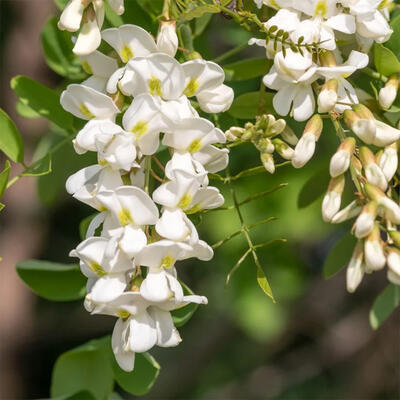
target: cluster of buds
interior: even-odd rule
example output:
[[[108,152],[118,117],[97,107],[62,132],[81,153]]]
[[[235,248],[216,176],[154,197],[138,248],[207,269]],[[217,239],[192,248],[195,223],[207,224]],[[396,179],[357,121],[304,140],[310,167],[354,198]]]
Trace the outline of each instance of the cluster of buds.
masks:
[[[287,126],[285,120],[281,119],[276,120],[273,115],[262,115],[256,117],[255,123],[247,122],[244,127],[232,127],[225,133],[226,137],[229,142],[251,142],[257,149],[260,153],[261,162],[267,171],[271,174],[275,172],[275,161],[273,155],[275,151],[283,160],[292,160],[294,153],[294,149],[290,146],[294,146],[298,143],[298,139],[291,128]]]
[[[387,275],[388,279],[395,284],[400,284],[400,253],[399,240],[400,212],[397,174],[399,173],[398,164],[398,147],[400,136],[400,131],[376,119],[373,114],[366,106],[359,104],[344,112],[343,118],[347,126],[357,137],[345,137],[330,161],[330,169],[331,181],[322,204],[322,213],[325,221],[333,223],[340,223],[350,219],[356,218],[353,226],[352,232],[358,241],[347,269],[347,288],[349,292],[354,292],[361,282],[364,274],[380,270],[388,266]],[[345,186],[345,176],[348,171],[357,188],[356,199],[340,211],[342,193]],[[379,148],[374,154],[372,145]],[[360,139],[362,143],[358,144],[356,138]]]
[[[194,258],[206,261],[213,257],[213,249],[201,239],[189,215],[208,209],[219,208],[225,201],[217,188],[209,186],[208,173],[223,170],[228,164],[228,150],[215,146],[225,142],[225,135],[207,119],[200,117],[188,98],[195,97],[201,111],[216,113],[228,110],[233,100],[233,90],[224,84],[224,72],[217,64],[198,59],[181,64],[174,58],[178,41],[173,23],[163,23],[156,42],[148,32],[137,26],[129,25],[108,29],[102,32],[103,39],[115,50],[112,57],[96,51],[82,58],[83,67],[92,75],[81,84],[70,84],[62,94],[61,103],[65,110],[77,117],[88,121],[72,142],[78,155],[89,151],[97,153],[98,163],[75,173],[67,180],[67,190],[73,197],[100,212],[92,219],[85,238],[70,255],[79,258],[82,273],[88,278],[85,308],[93,314],[107,314],[117,318],[112,337],[112,346],[117,361],[122,369],[130,372],[134,367],[135,353],[146,352],[156,345],[166,347],[177,346],[182,339],[174,325],[171,312],[190,303],[207,304],[206,297],[185,294],[175,266],[177,261]],[[164,166],[157,157],[161,142],[168,149],[171,158]]]

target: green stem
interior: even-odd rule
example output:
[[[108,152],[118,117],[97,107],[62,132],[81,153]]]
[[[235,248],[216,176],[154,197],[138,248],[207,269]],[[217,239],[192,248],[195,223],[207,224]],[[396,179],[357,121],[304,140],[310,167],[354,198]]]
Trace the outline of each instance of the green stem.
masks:
[[[163,17],[167,20],[169,20],[170,16],[170,10],[171,0],[164,0],[164,3],[162,13]]]
[[[361,69],[361,72],[375,79],[385,82],[389,79],[378,72],[368,67]]]
[[[243,43],[226,52],[219,56],[215,58],[214,59],[213,61],[218,64],[227,59],[235,55],[248,47],[248,45],[247,43]]]

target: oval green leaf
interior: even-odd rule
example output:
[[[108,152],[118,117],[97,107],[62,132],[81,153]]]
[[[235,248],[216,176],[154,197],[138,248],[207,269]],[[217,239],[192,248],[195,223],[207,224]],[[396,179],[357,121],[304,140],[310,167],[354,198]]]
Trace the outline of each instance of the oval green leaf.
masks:
[[[324,168],[314,173],[304,184],[300,191],[297,202],[298,208],[305,208],[312,204],[322,196],[325,192],[327,188],[326,177],[327,173],[325,168]]]
[[[21,279],[39,296],[52,301],[71,301],[81,299],[85,296],[86,290],[86,279],[82,274],[77,265],[69,265],[40,260],[30,260],[17,263],[17,272]]]
[[[8,181],[10,170],[10,164],[8,160],[6,160],[4,169],[3,170],[0,174],[0,196],[1,198],[4,193],[4,192],[6,189]]]
[[[271,66],[272,62],[264,57],[265,58],[252,58],[244,60],[239,61],[229,64],[223,66],[226,74],[226,81],[239,81],[252,79],[266,74]]]
[[[272,100],[274,95],[273,93],[265,92],[263,93],[258,91],[256,92],[251,92],[243,94],[237,97],[234,101],[231,107],[228,112],[232,117],[240,119],[254,119],[258,115],[266,113],[274,113],[272,104]]]
[[[385,47],[381,44],[375,43],[374,48],[374,55],[375,65],[378,72],[386,76],[389,76],[398,72],[400,72],[400,63],[395,54],[389,49]]]
[[[400,304],[400,287],[393,284],[389,284],[385,289],[376,299],[374,303],[370,312],[370,324],[374,330],[378,329],[382,324]]]
[[[24,159],[24,146],[21,135],[15,124],[7,114],[0,108],[0,150],[4,152],[6,156],[12,160],[12,161],[22,163]]]

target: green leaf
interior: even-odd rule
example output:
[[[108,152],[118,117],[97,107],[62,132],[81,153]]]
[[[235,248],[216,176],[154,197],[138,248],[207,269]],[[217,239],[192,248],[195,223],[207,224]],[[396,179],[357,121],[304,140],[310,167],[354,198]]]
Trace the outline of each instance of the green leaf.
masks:
[[[185,306],[181,308],[175,310],[171,312],[173,318],[174,324],[177,328],[184,325],[189,321],[196,311],[199,305],[194,303],[190,303]],[[195,294],[193,292],[184,282],[180,281],[181,284],[183,288],[185,296],[186,295],[191,295]]]
[[[228,111],[228,114],[235,118],[242,119],[254,119],[257,115],[265,113],[272,113],[274,112],[272,104],[273,93],[266,92],[262,93],[258,92],[251,92],[238,96],[234,101],[231,107]]]
[[[326,167],[315,172],[304,184],[299,193],[297,202],[298,208],[306,208],[320,198],[325,192],[327,188],[326,183],[326,174],[327,176]]]
[[[400,57],[400,15],[397,15],[391,22],[390,24],[393,30],[393,34],[391,36],[389,41],[385,42],[385,47],[386,47],[392,51],[399,59]]]
[[[182,20],[191,20],[195,18],[199,18],[208,13],[219,13],[220,11],[219,7],[216,5],[208,4],[204,4],[206,5],[201,5],[185,12],[178,17]]]
[[[400,304],[400,287],[393,284],[389,284],[385,289],[376,299],[374,303],[370,312],[370,324],[374,330],[378,329],[382,324],[390,315]]]
[[[72,132],[73,130],[73,116],[65,111],[60,104],[60,96],[56,91],[45,86],[25,76],[16,76],[11,81],[11,86],[18,96],[21,102],[29,107],[45,118],[51,121],[63,129]]]
[[[332,248],[324,262],[323,271],[324,278],[327,279],[333,276],[344,268],[349,262],[353,253],[357,240],[357,239],[349,233],[338,240]]]
[[[374,48],[374,55],[375,65],[378,72],[386,76],[389,76],[395,73],[400,72],[400,63],[395,54],[389,49],[385,47],[381,44],[375,43]]]
[[[115,12],[107,2],[104,3],[105,7],[105,16],[106,18],[110,23],[113,27],[118,27],[124,24],[124,22],[122,16],[116,14]]]
[[[212,14],[204,14],[203,16],[194,20],[193,23],[192,29],[193,33],[193,37],[196,38],[200,36],[202,34],[209,24],[213,16]]]
[[[79,266],[75,265],[69,265],[40,260],[29,260],[16,264],[17,272],[21,279],[39,296],[52,301],[69,301],[81,299],[85,296],[86,290],[86,279],[80,271]]]
[[[18,100],[16,104],[16,110],[19,115],[24,118],[31,119],[35,119],[40,118],[40,115],[29,107]]]
[[[53,370],[51,388],[51,396],[54,397],[85,390],[90,392],[96,400],[105,400],[112,393],[113,387],[113,373],[110,361],[110,339],[108,336],[104,338],[93,340],[79,347],[62,354],[57,360]]]
[[[13,161],[22,163],[24,159],[24,146],[21,135],[17,128],[15,124],[7,114],[0,108],[0,150],[4,152],[8,158],[9,158]]]
[[[96,400],[95,398],[90,392],[86,391],[79,391],[79,392],[68,395],[64,395],[49,399],[45,399],[48,400]]]
[[[264,57],[265,58],[252,58],[235,62],[230,64],[224,65],[224,69],[226,74],[226,81],[239,81],[252,79],[266,74],[271,66],[272,62]]]
[[[193,42],[193,36],[191,28],[188,24],[184,24],[179,27],[180,33],[181,39],[182,37],[183,47],[190,52],[194,51]]]
[[[4,169],[3,170],[0,174],[0,197],[2,197],[6,189],[9,177],[10,169],[10,164],[8,160],[6,160]]]
[[[154,358],[148,353],[135,353],[135,361],[134,370],[130,372],[123,371],[118,365],[113,354],[112,357],[112,368],[115,380],[122,389],[136,396],[142,396],[149,392],[156,380],[160,371],[160,366]]]
[[[66,31],[62,31],[57,27],[58,18],[52,16],[46,23],[41,35],[41,42],[45,59],[49,67],[58,74],[64,77],[67,77],[71,79],[83,79],[86,75],[82,69],[80,59],[76,57],[72,51],[73,45],[71,38],[72,36],[70,32]]]
[[[22,176],[29,176],[34,177],[43,176],[48,174],[52,172],[52,169],[51,164],[52,166],[51,154],[49,153],[39,160],[33,163],[33,164],[23,171]]]
[[[153,22],[147,11],[149,9],[144,9],[139,1],[125,1],[125,13],[121,16],[125,24],[133,24],[140,25],[144,29],[151,32],[153,27],[158,28],[158,21],[156,20]],[[151,3],[154,4],[154,0],[152,0]]]
[[[262,268],[258,265],[257,266],[257,281],[260,287],[266,295],[268,295],[275,303],[275,300],[273,294],[266,276]]]

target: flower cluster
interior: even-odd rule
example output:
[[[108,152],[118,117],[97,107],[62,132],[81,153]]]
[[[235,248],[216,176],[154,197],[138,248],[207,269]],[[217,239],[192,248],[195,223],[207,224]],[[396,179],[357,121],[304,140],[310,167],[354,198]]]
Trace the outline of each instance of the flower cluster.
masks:
[[[90,223],[85,240],[70,254],[80,259],[81,270],[88,279],[85,306],[90,313],[111,315],[118,318],[112,337],[112,347],[119,365],[126,371],[133,370],[135,353],[145,352],[156,345],[164,347],[177,346],[181,340],[170,312],[191,303],[206,304],[207,298],[185,293],[177,275],[175,262],[194,257],[204,261],[213,258],[213,251],[208,244],[200,239],[195,226],[188,216],[201,210],[217,208],[225,201],[217,188],[209,186],[208,173],[223,170],[228,164],[228,151],[217,146],[226,140],[223,132],[206,119],[201,117],[192,104],[206,112],[218,113],[228,109],[233,99],[233,90],[223,84],[224,72],[217,64],[198,59],[181,64],[174,58],[178,42],[173,23],[163,23],[157,41],[139,26],[128,25],[104,30],[101,37],[118,53],[118,59],[103,54],[97,51],[82,57],[83,67],[92,75],[81,84],[70,84],[61,96],[61,105],[74,116],[88,121],[73,141],[76,152],[80,154],[90,151],[97,153],[98,163],[76,173],[67,180],[67,191],[77,199],[99,211]],[[171,158],[164,167],[156,155],[165,147],[170,151]],[[163,177],[158,176],[152,165],[164,173]]]
[[[391,35],[392,31],[387,21],[387,8],[391,2],[386,2],[382,8],[381,1],[349,0],[311,0],[303,1],[281,0],[271,1],[255,1],[259,6],[263,4],[279,9],[274,16],[264,23],[265,27],[273,31],[279,29],[286,33],[293,43],[303,46],[301,51],[295,47],[286,49],[279,42],[256,39],[251,39],[249,43],[266,47],[267,57],[274,60],[274,64],[262,81],[268,88],[278,91],[273,100],[274,108],[279,115],[285,116],[290,113],[296,121],[304,121],[311,117],[314,112],[316,104],[314,92],[318,97],[318,112],[323,113],[333,110],[339,113],[359,102],[356,92],[350,82],[346,79],[356,71],[367,66],[369,59],[367,52],[374,41],[380,43],[387,41]],[[343,63],[343,56],[337,45],[338,37],[350,43],[357,41],[361,52],[353,50]],[[319,54],[313,54],[306,45],[318,43]],[[323,86],[319,88],[318,81],[324,80]]]
[[[322,215],[325,222],[337,223],[356,218],[352,231],[358,241],[347,270],[347,287],[349,292],[355,291],[365,274],[388,267],[387,276],[392,283],[400,285],[400,212],[398,188],[398,155],[400,140],[400,131],[386,122],[383,112],[391,107],[397,96],[399,87],[399,74],[394,74],[386,79],[386,83],[375,99],[366,97],[366,92],[357,92],[347,78],[358,70],[366,67],[369,62],[368,52],[373,42],[382,43],[389,39],[392,31],[387,21],[390,2],[355,0],[311,0],[303,1],[281,0],[261,0],[256,2],[259,7],[263,5],[276,9],[275,15],[264,23],[267,32],[279,32],[294,44],[284,49],[282,41],[251,39],[249,43],[265,47],[267,57],[273,60],[273,65],[262,81],[267,88],[277,91],[273,98],[273,107],[279,115],[291,115],[296,121],[308,121],[299,140],[292,133],[289,137],[283,120],[276,121],[273,116],[259,117],[255,125],[247,124],[244,128],[234,127],[226,133],[228,140],[251,140],[260,152],[264,166],[271,174],[276,169],[272,153],[276,150],[283,159],[290,160],[294,168],[301,168],[312,158],[324,127],[324,118],[332,125],[341,143],[330,162],[330,182],[322,203]],[[341,210],[342,196],[346,186],[347,175],[355,186],[355,199]],[[346,43],[346,48],[338,48],[338,38]],[[363,102],[370,104],[374,112],[360,102],[361,93]],[[284,141],[275,137],[279,134],[288,136]],[[271,125],[259,123],[265,118]],[[348,54],[347,60],[343,63],[343,54]]]

